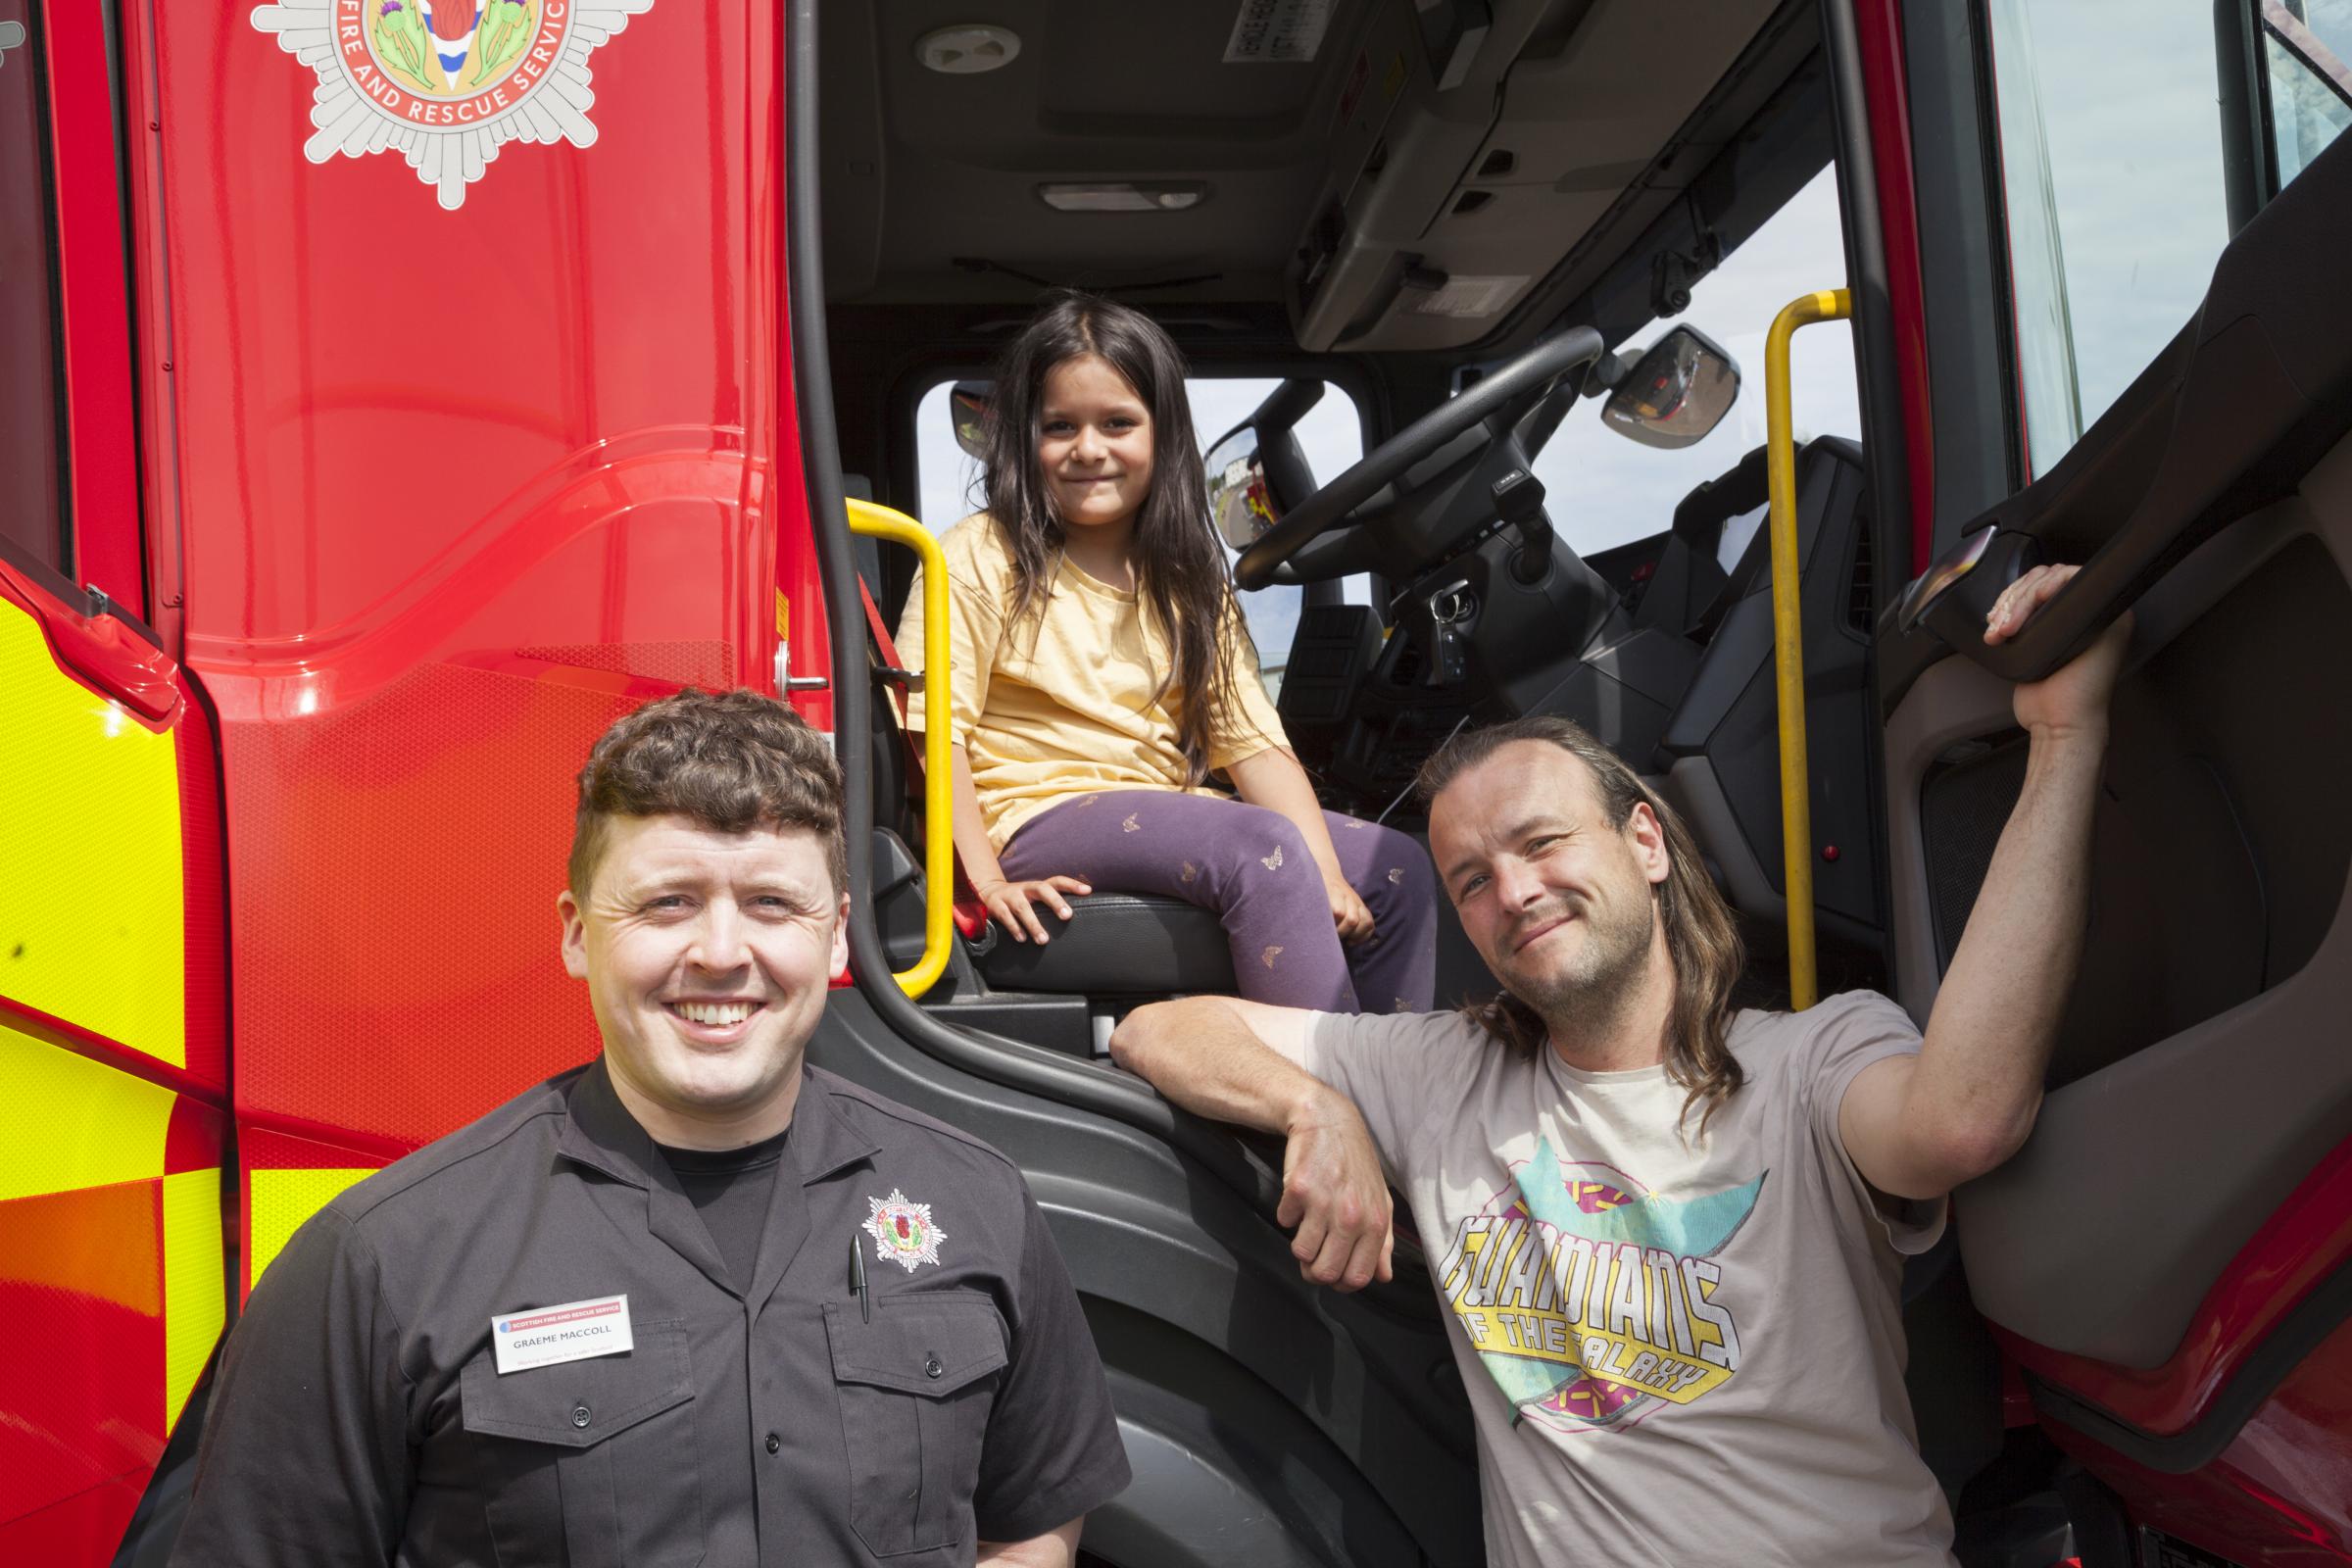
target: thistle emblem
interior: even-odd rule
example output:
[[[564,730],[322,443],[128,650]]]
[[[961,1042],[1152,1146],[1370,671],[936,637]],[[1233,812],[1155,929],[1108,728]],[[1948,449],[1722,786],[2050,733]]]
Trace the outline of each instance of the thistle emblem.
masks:
[[[655,0],[282,0],[254,8],[250,22],[318,75],[305,157],[313,163],[397,151],[452,212],[508,141],[592,145],[599,134],[586,114],[595,102],[588,58],[596,48],[652,6]]]
[[[939,1245],[948,1238],[933,1222],[930,1204],[911,1202],[901,1190],[895,1188],[887,1199],[869,1199],[870,1216],[860,1227],[876,1241],[875,1255],[878,1261],[896,1261],[910,1274],[922,1263],[939,1264]]]

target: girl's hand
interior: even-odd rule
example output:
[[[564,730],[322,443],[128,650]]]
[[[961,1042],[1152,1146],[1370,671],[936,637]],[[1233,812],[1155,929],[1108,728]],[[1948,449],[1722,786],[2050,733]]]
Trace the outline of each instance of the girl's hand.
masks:
[[[1325,881],[1327,895],[1338,934],[1343,942],[1351,945],[1364,941],[1373,934],[1374,924],[1373,916],[1353,888],[1343,878],[1326,876]]]
[[[1020,881],[999,881],[973,889],[992,918],[1017,941],[1026,942],[1033,936],[1042,945],[1051,939],[1032,906],[1032,900],[1045,902],[1063,922],[1070,918],[1073,912],[1060,895],[1064,893],[1091,894],[1090,885],[1071,876],[1058,875],[1045,878]]]

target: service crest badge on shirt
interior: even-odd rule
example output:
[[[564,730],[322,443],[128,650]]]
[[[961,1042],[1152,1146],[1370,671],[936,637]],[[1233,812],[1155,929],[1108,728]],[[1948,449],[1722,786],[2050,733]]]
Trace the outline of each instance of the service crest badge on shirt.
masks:
[[[894,1188],[887,1199],[868,1198],[871,1215],[860,1227],[875,1239],[877,1261],[895,1261],[910,1274],[922,1263],[939,1264],[939,1246],[948,1237],[933,1221],[931,1204],[910,1201],[900,1189]]]

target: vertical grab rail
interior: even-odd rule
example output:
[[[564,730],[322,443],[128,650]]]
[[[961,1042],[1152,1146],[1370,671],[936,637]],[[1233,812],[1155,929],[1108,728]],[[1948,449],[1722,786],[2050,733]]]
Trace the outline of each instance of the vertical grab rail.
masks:
[[[954,853],[952,833],[952,778],[950,758],[948,577],[943,555],[934,536],[919,523],[895,510],[852,498],[845,503],[852,531],[905,545],[918,553],[923,566],[924,707],[925,895],[925,945],[915,965],[893,976],[909,998],[925,994],[945,970],[953,942]]]
[[[1791,1005],[1795,1011],[1810,1007],[1818,1000],[1814,911],[1809,772],[1806,736],[1799,563],[1794,491],[1794,458],[1788,365],[1790,340],[1797,327],[1825,320],[1843,319],[1851,315],[1850,291],[1839,289],[1802,295],[1780,312],[1770,329],[1766,348],[1767,456],[1776,684],[1778,700],[1784,862]]]

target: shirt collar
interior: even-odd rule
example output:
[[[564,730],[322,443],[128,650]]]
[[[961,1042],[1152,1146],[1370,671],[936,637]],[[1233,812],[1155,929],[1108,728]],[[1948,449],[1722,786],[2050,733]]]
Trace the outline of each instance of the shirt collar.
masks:
[[[649,1189],[673,1185],[651,1174],[667,1166],[660,1159],[651,1137],[628,1110],[612,1087],[605,1058],[601,1054],[571,1086],[567,1099],[568,1113],[558,1139],[558,1153],[634,1187]],[[829,1086],[805,1062],[785,1158],[799,1169],[805,1186],[877,1152],[880,1146],[850,1123],[838,1107]]]

